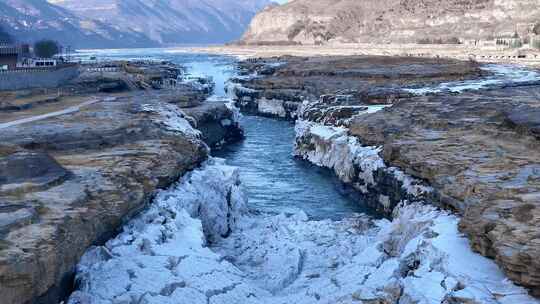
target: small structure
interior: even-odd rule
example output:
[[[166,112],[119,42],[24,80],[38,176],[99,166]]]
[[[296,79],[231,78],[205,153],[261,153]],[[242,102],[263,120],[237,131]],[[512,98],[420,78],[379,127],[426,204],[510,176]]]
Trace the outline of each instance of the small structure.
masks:
[[[40,58],[23,58],[17,65],[17,67],[22,68],[40,68],[55,67],[58,65],[58,61],[56,59]]]
[[[8,70],[15,69],[17,65],[19,53],[19,48],[18,48],[14,46],[0,46],[0,70]]]
[[[12,70],[17,68],[19,63],[24,59],[30,56],[30,49],[29,45],[24,44],[22,45],[0,45],[0,70]]]

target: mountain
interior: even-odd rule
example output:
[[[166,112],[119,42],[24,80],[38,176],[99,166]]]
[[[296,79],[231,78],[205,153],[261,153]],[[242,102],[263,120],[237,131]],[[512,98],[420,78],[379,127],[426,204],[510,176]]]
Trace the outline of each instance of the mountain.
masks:
[[[0,5],[0,27],[4,28],[18,40],[25,41],[33,41],[44,38],[54,38],[64,44],[79,48],[122,47],[147,47],[191,43],[221,43],[238,39],[248,26],[252,17],[260,10],[272,2],[269,0],[1,0]]]
[[[161,44],[196,43],[224,43],[239,38],[248,26],[252,17],[261,9],[270,3],[268,0],[81,0],[50,0],[50,2],[67,9],[81,18],[89,18],[112,26],[122,32],[133,30]]]
[[[512,35],[516,32],[522,36],[528,34],[536,23],[540,22],[540,6],[536,0],[370,0],[294,0],[285,5],[268,8],[256,15],[241,41],[248,44],[267,43],[317,43],[340,42],[383,43],[409,43],[427,39],[432,40],[452,41],[456,38],[463,40],[473,40]]]
[[[138,32],[130,31],[119,31],[112,27],[101,22],[87,19],[83,19],[63,8],[51,4],[44,0],[2,0],[0,3],[0,27],[12,35],[15,40],[22,41],[34,41],[45,38],[58,40],[65,45],[70,45],[76,47],[98,47],[102,46],[115,47],[125,46],[130,47],[157,44]]]

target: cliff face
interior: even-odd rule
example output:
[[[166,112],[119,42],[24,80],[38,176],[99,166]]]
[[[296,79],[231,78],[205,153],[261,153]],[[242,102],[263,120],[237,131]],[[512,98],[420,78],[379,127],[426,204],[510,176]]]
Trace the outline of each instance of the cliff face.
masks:
[[[363,1],[347,0],[336,1],[330,0],[297,0],[285,5],[269,8],[258,14],[253,20],[248,30],[243,37],[242,42],[247,43],[276,42],[299,42],[303,43],[350,42],[399,43],[416,42],[421,39],[436,39],[449,40],[453,38],[468,39],[484,39],[504,35],[511,35],[516,31],[522,36],[527,34],[536,22],[540,22],[540,9],[536,0],[450,0],[446,1],[430,0],[367,0]]]

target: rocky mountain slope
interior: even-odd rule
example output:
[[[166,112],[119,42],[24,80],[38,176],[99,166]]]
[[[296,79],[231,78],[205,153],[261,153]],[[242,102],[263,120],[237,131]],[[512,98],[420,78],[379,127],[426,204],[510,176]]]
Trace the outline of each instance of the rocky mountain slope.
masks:
[[[450,0],[446,1],[432,0],[367,0],[363,1],[349,0],[297,0],[284,5],[267,9],[258,14],[253,20],[242,41],[246,43],[281,42],[324,43],[331,41],[344,42],[366,42],[389,43],[417,42],[421,39],[436,39],[449,40],[454,38],[467,39],[483,39],[500,36],[510,36],[516,31],[522,36],[527,34],[536,22],[540,22],[540,9],[536,0]]]
[[[0,3],[0,26],[2,26],[19,40],[28,41],[52,37],[65,44],[80,48],[105,47],[146,47],[187,43],[222,43],[239,38],[256,12],[268,5],[271,0],[154,0],[150,1],[134,0],[85,0],[81,1],[71,0],[5,0]]]
[[[33,41],[45,38],[52,38],[57,40],[66,45],[70,45],[76,47],[91,47],[108,46],[112,47],[129,46],[138,46],[149,45],[153,43],[150,39],[139,33],[133,31],[125,32],[121,32],[102,22],[85,19],[81,19],[67,10],[57,6],[50,4],[45,0],[5,0],[0,3],[0,25],[17,40],[22,41]]]

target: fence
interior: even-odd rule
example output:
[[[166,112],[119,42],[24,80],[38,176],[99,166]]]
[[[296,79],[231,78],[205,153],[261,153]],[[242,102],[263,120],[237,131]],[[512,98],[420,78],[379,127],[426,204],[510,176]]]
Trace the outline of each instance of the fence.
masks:
[[[118,72],[122,71],[122,69],[118,67],[83,67],[84,71],[89,72]]]
[[[54,88],[59,86],[78,76],[80,72],[78,65],[65,65],[52,68],[26,68],[4,71],[0,71],[0,91],[11,90],[17,90],[33,88]]]

